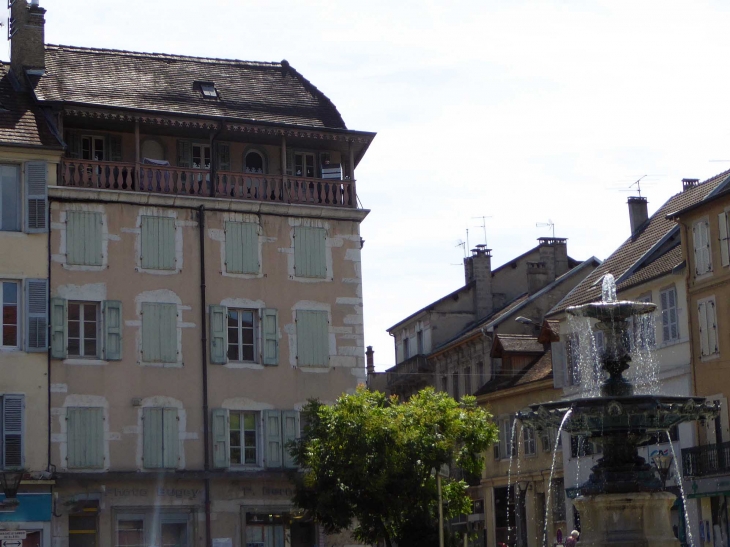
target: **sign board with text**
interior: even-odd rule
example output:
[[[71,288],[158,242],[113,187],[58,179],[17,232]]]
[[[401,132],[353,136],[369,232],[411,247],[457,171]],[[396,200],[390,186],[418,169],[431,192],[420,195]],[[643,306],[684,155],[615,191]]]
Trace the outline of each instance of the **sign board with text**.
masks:
[[[14,530],[10,531],[4,530],[0,530],[0,540],[22,540],[26,539],[27,531],[23,530]]]

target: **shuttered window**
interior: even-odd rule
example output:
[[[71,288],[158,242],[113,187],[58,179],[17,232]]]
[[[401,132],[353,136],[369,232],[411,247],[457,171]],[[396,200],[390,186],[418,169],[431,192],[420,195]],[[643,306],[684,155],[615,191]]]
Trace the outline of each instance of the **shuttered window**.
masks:
[[[214,467],[218,469],[229,467],[230,463],[229,438],[229,413],[227,409],[214,409],[212,412],[212,427],[213,461]]]
[[[5,395],[1,398],[2,408],[2,465],[3,469],[18,469],[24,467],[24,426],[25,400],[23,395]]]
[[[98,212],[76,211],[68,211],[66,218],[66,263],[73,265],[81,265],[102,266],[102,214]]]
[[[717,321],[715,301],[714,297],[698,300],[698,317],[701,357],[708,357],[719,353],[717,330]]]
[[[289,444],[299,438],[300,428],[300,415],[298,411],[292,410],[284,410],[282,413],[282,430],[283,452],[283,465],[287,468],[295,468],[296,464],[290,452]]]
[[[227,273],[252,274],[256,274],[260,271],[258,245],[258,225],[254,223],[234,222],[225,222],[225,248],[226,256],[225,263]]]
[[[258,431],[259,413],[246,411],[230,411],[229,418],[229,433],[230,461],[231,465],[258,465]]]
[[[142,357],[144,362],[161,363],[174,363],[178,361],[177,356],[178,337],[177,330],[177,305],[168,303],[142,303]]]
[[[730,266],[730,226],[728,223],[728,216],[727,211],[719,214],[718,220],[719,234],[719,243],[721,250],[721,258],[722,266]]]
[[[328,313],[325,311],[297,310],[296,315],[297,350],[297,364],[300,366],[329,366],[329,328]]]
[[[296,277],[317,278],[325,278],[327,273],[326,268],[326,236],[324,228],[316,228],[299,226],[294,228],[295,272]]]
[[[175,237],[175,219],[171,217],[142,216],[141,227],[141,265],[143,269],[175,270],[176,266]]]
[[[26,283],[26,351],[31,352],[44,352],[48,350],[47,336],[48,314],[47,306],[48,304],[48,282],[44,279],[28,279]]]
[[[179,457],[179,423],[178,408],[157,408],[145,407],[143,411],[143,464],[146,469],[174,469],[178,467]]]
[[[523,447],[525,456],[534,456],[536,453],[536,447],[535,430],[531,427],[527,426],[523,426],[522,430],[523,436]]]
[[[79,357],[99,357],[102,352],[105,360],[122,360],[122,305],[120,301],[89,302],[67,302],[64,298],[53,297],[51,301],[51,339],[50,348],[52,358],[64,359],[68,356]],[[101,318],[98,316],[101,304]]]
[[[693,229],[694,261],[695,259],[695,273],[697,276],[712,272],[710,240],[709,229],[709,222],[705,219],[694,224]]]
[[[17,166],[9,165],[0,165],[0,231],[20,231],[20,202],[21,198],[20,183]]]
[[[660,299],[662,319],[662,330],[663,340],[665,343],[679,339],[677,300],[676,290],[674,286],[660,291]]]
[[[104,468],[104,429],[103,425],[104,417],[102,408],[86,407],[68,407],[67,412],[67,468]]]
[[[25,164],[25,170],[26,194],[25,198],[26,204],[26,231],[29,233],[35,233],[46,232],[48,228],[47,209],[47,166],[46,162],[29,162]]]

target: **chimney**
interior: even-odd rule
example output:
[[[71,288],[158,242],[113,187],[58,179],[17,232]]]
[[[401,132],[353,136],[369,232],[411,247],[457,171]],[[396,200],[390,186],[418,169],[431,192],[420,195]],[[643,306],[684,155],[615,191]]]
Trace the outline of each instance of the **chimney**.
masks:
[[[545,262],[527,262],[527,275],[528,293],[532,295],[539,291],[550,283],[548,269]]]
[[[25,82],[26,71],[31,71],[35,74],[43,74],[45,67],[45,44],[44,31],[46,10],[39,6],[38,0],[31,0],[30,6],[26,0],[15,0],[11,9],[10,29],[11,39],[11,69],[22,86]]]
[[[685,191],[699,185],[699,179],[689,178],[684,178],[682,179],[683,191]]]
[[[636,235],[640,229],[648,219],[647,199],[643,197],[638,197],[634,196],[628,198],[629,211],[631,231],[632,236]]]
[[[489,315],[493,310],[492,280],[491,265],[491,249],[487,249],[485,244],[475,246],[477,247],[471,250],[473,255],[464,259],[466,283],[475,282],[474,301],[474,308],[477,320]]]
[[[367,374],[374,374],[374,351],[372,346],[367,346],[366,354],[366,358]]]
[[[568,271],[569,267],[567,251],[567,238],[544,237],[538,238],[539,248],[540,263],[543,263],[547,271],[546,285],[550,283]]]

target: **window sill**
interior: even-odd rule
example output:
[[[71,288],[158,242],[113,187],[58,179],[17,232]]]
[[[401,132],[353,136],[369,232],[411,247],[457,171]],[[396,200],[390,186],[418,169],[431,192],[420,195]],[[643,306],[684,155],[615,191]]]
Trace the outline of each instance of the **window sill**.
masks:
[[[13,353],[20,352],[22,348],[18,347],[9,347],[2,346],[4,347],[0,347],[0,352],[5,353],[5,352],[9,353]]]
[[[719,360],[720,356],[720,354],[718,353],[714,353],[714,354],[707,356],[699,358],[701,362],[707,362],[717,360]]]
[[[250,465],[238,464],[233,464],[228,467],[227,470],[233,472],[257,472],[264,471],[266,468],[262,466],[249,464]]]
[[[229,362],[224,365],[225,368],[234,369],[242,369],[259,370],[263,370],[265,367],[261,364],[253,362]]]
[[[668,347],[674,346],[680,344],[687,342],[689,342],[689,338],[676,338],[678,339],[666,341],[656,345],[653,349],[658,350]]]
[[[74,358],[68,358],[63,360],[63,365],[107,365],[108,361],[95,358],[90,358],[76,357]]]
[[[304,372],[313,373],[327,373],[331,370],[329,366],[317,366],[297,365],[297,369]]]
[[[167,368],[183,368],[184,363],[176,362],[154,362],[138,361],[139,365],[144,367]]]

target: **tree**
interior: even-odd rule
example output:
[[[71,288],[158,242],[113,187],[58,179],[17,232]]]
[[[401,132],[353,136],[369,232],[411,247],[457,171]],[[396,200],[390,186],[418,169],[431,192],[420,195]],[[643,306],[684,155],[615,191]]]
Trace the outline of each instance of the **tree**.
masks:
[[[465,397],[459,403],[446,394],[427,387],[405,402],[361,387],[354,394],[341,396],[331,407],[312,400],[303,410],[305,425],[302,438],[289,445],[290,452],[303,471],[296,476],[295,504],[307,511],[330,533],[351,529],[357,540],[371,545],[381,541],[388,547],[428,546],[438,544],[438,498],[435,471],[453,463],[467,474],[480,476],[483,466],[483,453],[497,438],[497,429],[487,411],[477,406],[474,397]],[[472,511],[466,482],[445,478],[441,481],[445,520]]]

